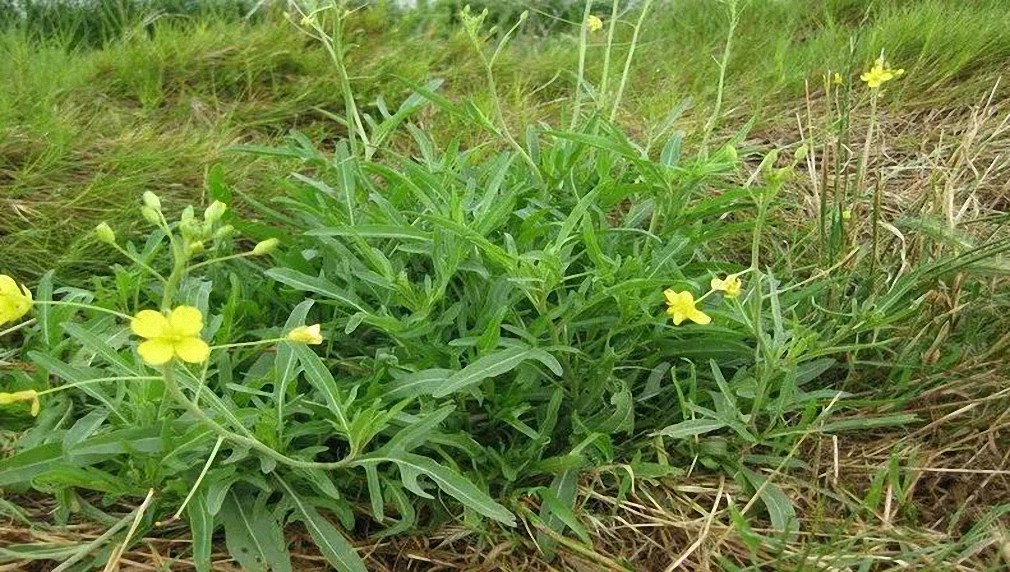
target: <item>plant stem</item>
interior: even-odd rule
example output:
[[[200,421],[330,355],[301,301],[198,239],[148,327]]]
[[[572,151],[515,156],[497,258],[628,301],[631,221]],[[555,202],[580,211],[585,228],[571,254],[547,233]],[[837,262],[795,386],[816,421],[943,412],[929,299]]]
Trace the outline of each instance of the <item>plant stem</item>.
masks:
[[[719,75],[715,105],[707,123],[700,147],[703,153],[707,154],[707,145],[721,113],[724,91],[726,71],[731,53],[732,42],[739,19],[739,13],[737,9],[737,0],[728,0],[730,12],[730,23],[722,58],[719,64]]]
[[[574,131],[578,123],[580,116],[583,92],[582,87],[584,81],[585,69],[585,63],[588,34],[588,26],[587,22],[591,12],[593,0],[586,0],[582,18],[580,25],[579,50],[576,90],[575,97],[570,125],[570,130]]]
[[[601,97],[606,98],[608,94],[609,82],[609,76],[614,37],[619,10],[619,0],[613,0],[610,20],[608,27],[606,51],[605,50],[600,90]]]
[[[620,104],[630,73],[630,68],[635,52],[640,31],[646,15],[651,7],[652,0],[646,0],[635,26],[630,45],[628,54],[625,60],[621,81],[611,110],[610,121],[614,121],[616,117]]]
[[[168,281],[161,274],[138,258],[133,255],[119,245],[113,242],[112,245],[115,249],[132,262],[146,271],[163,284],[164,284]]]
[[[128,321],[133,319],[132,316],[110,309],[88,304],[55,300],[51,300],[47,301],[34,301],[33,304],[38,305],[64,306],[92,310],[114,315],[120,318]]]

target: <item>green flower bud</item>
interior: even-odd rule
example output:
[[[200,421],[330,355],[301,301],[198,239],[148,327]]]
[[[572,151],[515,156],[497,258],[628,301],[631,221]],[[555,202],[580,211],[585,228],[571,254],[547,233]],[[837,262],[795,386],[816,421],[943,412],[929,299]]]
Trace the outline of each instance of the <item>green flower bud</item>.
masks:
[[[180,219],[179,230],[185,240],[192,241],[196,241],[201,240],[204,236],[204,230],[202,224],[197,221],[195,216],[195,212],[192,206],[188,206],[182,213]]]
[[[235,228],[231,225],[224,225],[215,232],[214,237],[215,240],[224,240],[230,238],[234,234]]]
[[[260,256],[268,254],[274,251],[280,242],[278,238],[270,238],[257,243],[252,251],[252,255]]]
[[[223,202],[215,201],[205,209],[204,218],[205,222],[209,225],[213,225],[221,219],[227,208],[227,207]]]
[[[159,211],[149,206],[141,206],[141,213],[144,219],[152,224],[156,225],[160,225],[161,221],[161,216]]]
[[[116,244],[116,236],[113,230],[106,222],[102,222],[95,228],[94,232],[97,239],[101,242],[109,244]]]
[[[157,195],[150,191],[146,191],[143,195],[143,201],[144,205],[150,208],[155,211],[161,211],[161,203],[160,199]]]
[[[203,241],[194,241],[186,244],[185,250],[187,255],[192,256],[201,253],[205,250],[205,246]]]

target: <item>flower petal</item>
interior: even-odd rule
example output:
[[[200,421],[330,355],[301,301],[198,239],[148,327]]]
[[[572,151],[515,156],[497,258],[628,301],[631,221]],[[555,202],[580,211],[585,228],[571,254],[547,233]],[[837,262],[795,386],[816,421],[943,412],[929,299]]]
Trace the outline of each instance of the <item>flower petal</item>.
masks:
[[[141,337],[150,339],[164,336],[168,333],[169,327],[169,323],[165,316],[161,313],[153,310],[142,310],[131,320],[131,329],[133,333]]]
[[[711,322],[711,318],[706,314],[703,311],[695,309],[694,311],[690,312],[687,316],[691,321],[697,324],[702,325],[706,325]]]
[[[138,353],[145,362],[153,366],[159,366],[164,364],[171,360],[175,352],[172,343],[162,339],[152,339],[141,343],[138,347]]]
[[[675,304],[677,299],[677,294],[673,289],[668,289],[664,291],[664,296],[668,304]]]
[[[203,318],[202,314],[197,308],[189,306],[177,306],[171,313],[168,319],[173,334],[187,337],[198,336],[203,327]]]
[[[202,363],[209,357],[210,351],[208,344],[201,339],[195,336],[181,339],[174,344],[174,352],[182,360],[189,363]]]
[[[722,280],[718,278],[712,278],[710,284],[711,289],[717,291],[725,291],[728,286],[729,278],[726,280]]]
[[[7,275],[0,275],[0,297],[8,296],[13,294],[17,294],[19,290],[16,281],[11,277]]]

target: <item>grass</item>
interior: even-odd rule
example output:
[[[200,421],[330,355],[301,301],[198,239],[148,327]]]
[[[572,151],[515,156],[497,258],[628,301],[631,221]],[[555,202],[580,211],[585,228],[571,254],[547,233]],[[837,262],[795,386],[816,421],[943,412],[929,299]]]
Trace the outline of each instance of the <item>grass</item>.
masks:
[[[84,385],[46,397],[39,420],[4,411],[8,454],[0,478],[6,488],[3,561],[80,558],[80,565],[223,566],[229,557],[249,569],[290,557],[301,570],[349,559],[343,528],[371,569],[676,569],[999,570],[1010,562],[1006,358],[1010,329],[998,317],[1006,312],[1007,91],[999,75],[1010,51],[1009,17],[1000,2],[831,0],[812,9],[800,0],[743,3],[718,90],[730,15],[728,5],[698,0],[657,7],[639,34],[623,97],[614,103],[637,12],[619,14],[606,87],[602,81],[607,30],[586,36],[584,88],[577,91],[582,9],[532,15],[498,54],[489,73],[484,64],[519,13],[506,6],[480,22],[446,7],[411,15],[380,8],[355,12],[343,22],[347,86],[324,47],[273,11],[248,22],[218,14],[181,19],[132,16],[95,41],[78,39],[73,15],[60,40],[39,41],[34,25],[10,24],[0,37],[0,99],[1,269],[36,286],[37,297],[70,299],[128,313],[161,299],[200,306],[217,345],[276,337],[304,320],[323,322],[328,341],[319,354],[283,343],[273,352],[242,346],[216,354],[207,370],[168,368],[159,382],[91,382],[97,376],[144,375],[123,327],[99,314],[62,307],[43,314],[2,354],[4,387],[48,389],[56,380]],[[89,231],[107,219],[137,258],[174,278],[194,263],[136,215],[144,191],[157,192],[173,226],[183,205],[223,199],[243,240],[284,239],[265,270],[243,260],[189,274],[173,296]],[[738,302],[715,294],[705,305],[713,326],[674,326],[657,318],[664,287],[704,294],[711,275],[743,270],[747,292]],[[414,93],[403,117],[387,118],[390,136],[373,147],[347,142],[348,101],[378,121]],[[857,76],[881,53],[907,71],[874,101]],[[233,242],[207,227],[206,256],[243,254],[252,242]],[[308,458],[339,467],[324,478],[297,464]],[[114,542],[88,544],[110,529]],[[593,10],[610,23],[609,6]],[[824,79],[837,70],[841,87]]]

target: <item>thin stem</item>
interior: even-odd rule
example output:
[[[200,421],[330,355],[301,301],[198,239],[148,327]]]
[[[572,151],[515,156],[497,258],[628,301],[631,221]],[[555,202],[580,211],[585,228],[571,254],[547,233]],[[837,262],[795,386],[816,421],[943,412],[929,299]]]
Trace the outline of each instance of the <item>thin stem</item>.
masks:
[[[161,309],[166,312],[170,310],[175,293],[186,271],[186,264],[187,260],[184,251],[180,248],[173,248],[174,263],[172,271],[164,287],[163,295],[161,303]]]
[[[167,280],[161,274],[138,258],[134,256],[115,242],[110,245],[128,259],[146,271],[163,284],[167,284]]]
[[[36,318],[32,318],[9,328],[4,330],[0,331],[0,337],[2,337],[17,331],[32,324],[36,322]]]
[[[113,376],[115,377],[96,378],[70,383],[41,391],[36,394],[41,396],[96,383],[118,381],[156,381],[161,379],[161,377],[153,376]]]
[[[256,255],[251,251],[240,253],[210,259],[191,265],[187,268],[191,271],[203,267],[222,262],[236,259],[250,257]]]
[[[223,349],[227,349],[243,347],[248,347],[271,344],[286,341],[286,337],[244,342],[242,342],[210,346],[210,350]]]
[[[182,504],[169,521],[170,522],[179,518],[183,512],[204,479],[217,455],[224,440],[224,436],[219,436],[211,453],[201,471],[196,481],[185,498]]]
[[[593,0],[586,0],[582,20],[580,24],[579,53],[577,74],[576,95],[573,107],[570,129],[575,131],[580,115],[582,100],[582,88],[584,80],[585,70],[585,62],[587,47],[588,25],[588,21],[591,11]]]
[[[348,136],[354,156],[362,156],[355,139],[355,130],[364,148],[363,156],[367,159],[371,157],[372,151],[369,140],[357,108],[343,56],[343,35],[344,15],[338,12],[342,9],[338,3],[334,1],[333,8],[338,13],[334,25],[332,36],[332,40],[323,42],[337,70],[345,106],[345,113],[348,118],[348,122],[353,128],[348,130]],[[353,213],[349,215],[353,218]]]
[[[859,167],[857,181],[856,191],[861,194],[864,187],[867,168],[869,162],[875,125],[877,114],[878,90],[874,89],[871,93],[871,104],[870,119],[864,144],[863,153]]]
[[[47,301],[34,301],[33,304],[38,305],[64,306],[92,310],[114,315],[125,320],[133,320],[132,316],[110,309],[83,303],[69,302],[57,300],[51,300]]]
[[[619,11],[619,0],[613,0],[610,21],[608,26],[607,41],[601,78],[600,92],[603,98],[608,97],[609,77],[613,43]]]
[[[635,26],[630,45],[628,54],[626,58],[618,91],[611,110],[610,121],[614,121],[616,117],[620,104],[630,73],[631,64],[637,47],[638,36],[642,27],[645,17],[651,6],[653,0],[646,0]]]
[[[720,114],[723,100],[726,71],[731,53],[732,42],[739,19],[739,14],[737,8],[737,0],[729,0],[728,4],[730,9],[730,23],[722,58],[719,64],[719,77],[715,104],[706,126],[702,141],[700,146],[704,153],[707,153],[707,145],[711,135],[714,130]]]

